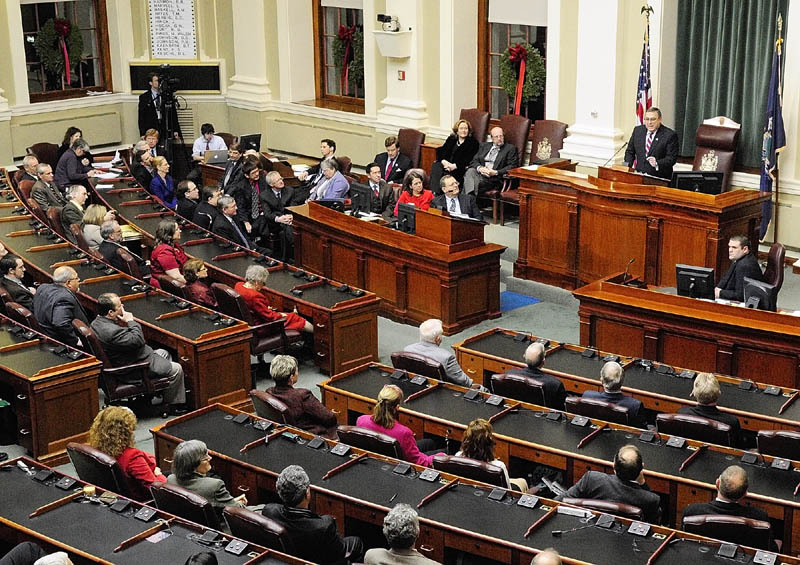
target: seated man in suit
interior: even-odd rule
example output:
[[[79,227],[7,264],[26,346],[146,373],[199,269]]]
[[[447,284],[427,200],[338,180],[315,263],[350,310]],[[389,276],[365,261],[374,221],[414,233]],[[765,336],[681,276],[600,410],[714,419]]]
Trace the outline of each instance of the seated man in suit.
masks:
[[[371,204],[371,212],[381,214],[387,221],[392,218],[396,202],[394,191],[393,187],[382,178],[381,170],[378,164],[373,162],[368,164],[366,168],[369,186],[373,192]]]
[[[222,194],[222,190],[215,186],[203,186],[201,190],[201,199],[195,210],[192,221],[196,224],[205,229],[210,230],[214,221],[219,214],[218,205],[218,200]]]
[[[548,407],[563,411],[566,395],[566,390],[563,383],[557,378],[553,376],[542,372],[540,369],[543,365],[545,360],[545,346],[540,343],[532,343],[526,349],[524,356],[524,360],[527,366],[526,368],[518,369],[513,369],[507,372],[509,374],[516,374],[535,379],[543,383],[545,402]]]
[[[298,174],[297,177],[302,183],[308,182],[313,186],[315,183],[320,172],[322,162],[335,157],[336,145],[336,141],[326,138],[320,141],[320,146],[321,158],[318,164]]]
[[[8,254],[0,258],[0,284],[9,292],[12,300],[31,311],[33,311],[33,300],[37,289],[25,285],[22,279],[25,273],[25,267],[22,259],[10,254]]]
[[[199,191],[196,185],[193,181],[186,179],[178,183],[176,190],[177,202],[176,212],[184,218],[191,220],[194,216],[195,210],[198,204],[199,195]]]
[[[51,166],[46,163],[40,163],[36,168],[39,178],[33,186],[30,195],[33,200],[35,200],[42,210],[46,213],[47,209],[52,206],[64,208],[67,202],[60,190],[56,186],[53,181],[53,171]]]
[[[311,495],[309,477],[300,465],[290,465],[282,470],[276,482],[276,490],[283,504],[267,503],[262,510],[263,515],[278,522],[285,527],[296,551],[295,556],[315,563],[326,564],[362,563],[365,549],[361,539],[353,536],[341,537],[337,530],[335,518],[329,515],[318,515],[309,509]]]
[[[630,396],[624,395],[621,391],[624,379],[624,371],[620,364],[613,361],[604,364],[600,373],[601,381],[603,388],[603,392],[591,390],[587,390],[581,395],[585,398],[597,399],[616,404],[628,408],[629,422],[633,425],[639,425],[643,424],[640,414],[643,402]]]
[[[444,368],[447,381],[465,387],[473,387],[473,381],[461,368],[452,352],[441,347],[443,332],[442,320],[430,319],[419,325],[419,341],[405,347],[403,351],[422,355],[440,363]]]
[[[411,168],[412,164],[410,158],[404,154],[400,153],[396,136],[390,136],[386,138],[384,143],[386,151],[375,156],[374,162],[378,164],[380,168],[382,178],[389,183],[402,183],[406,172]]]
[[[681,407],[678,411],[679,414],[689,414],[706,418],[730,425],[732,441],[734,446],[740,445],[741,439],[741,428],[737,417],[731,414],[720,412],[716,405],[721,393],[720,385],[716,377],[710,373],[698,373],[695,378],[691,395],[696,399],[698,405]]]
[[[531,562],[531,565],[562,565],[562,561],[559,554],[555,549],[551,548],[547,548],[536,555]]]
[[[583,498],[616,502],[636,506],[642,510],[644,521],[654,524],[658,524],[660,519],[660,499],[659,495],[650,491],[643,474],[643,463],[641,454],[636,446],[628,444],[620,448],[614,458],[614,474],[610,475],[600,471],[587,471],[576,484],[569,488],[563,498]]]
[[[491,142],[482,143],[465,174],[464,183],[464,192],[478,196],[491,189],[500,189],[505,176],[508,171],[519,166],[520,157],[515,146],[504,142],[504,133],[502,128],[496,127],[491,130]]]
[[[443,193],[432,200],[431,207],[443,210],[447,210],[451,215],[464,215],[477,220],[483,221],[483,217],[481,212],[477,205],[473,195],[460,193],[460,187],[458,182],[453,176],[445,175],[440,179],[440,186]]]
[[[397,565],[438,565],[435,561],[429,559],[414,548],[416,542],[420,532],[418,516],[416,510],[407,504],[400,503],[396,505],[388,512],[383,521],[383,533],[389,546],[388,550],[381,547],[372,548],[366,552],[365,559],[365,565],[384,565],[388,564]]]
[[[266,229],[269,233],[278,234],[282,245],[281,261],[289,261],[293,259],[293,242],[294,242],[292,225],[293,215],[288,211],[288,207],[294,205],[295,192],[293,188],[286,186],[280,173],[276,171],[270,171],[265,178],[268,189],[261,193],[261,201],[266,221]]]
[[[113,293],[103,293],[97,299],[97,316],[91,325],[113,367],[128,365],[147,360],[149,364],[149,372],[157,378],[167,377],[170,384],[163,394],[163,402],[170,407],[169,412],[174,415],[185,413],[186,392],[184,385],[184,373],[180,364],[171,360],[168,352],[162,349],[154,350],[146,343],[141,326],[133,317],[132,313],[125,311],[119,296]],[[125,376],[118,377],[124,381]]]
[[[228,161],[226,162],[225,169],[218,182],[218,186],[223,192],[227,193],[229,188],[232,188],[242,177],[243,156],[240,150],[240,145],[237,139],[228,148]]]
[[[624,163],[630,167],[634,167],[636,171],[653,176],[670,179],[678,156],[679,144],[676,132],[662,124],[662,115],[659,108],[651,107],[646,111],[643,124],[635,127],[628,143],[625,154]]]
[[[68,186],[72,184],[83,183],[87,182],[89,178],[95,176],[96,172],[83,156],[90,151],[90,146],[84,139],[78,138],[72,144],[69,149],[62,155],[57,164],[54,176],[54,181],[57,186],[63,190]]]
[[[254,241],[261,237],[264,230],[265,221],[261,195],[269,191],[266,181],[263,177],[262,165],[258,159],[246,158],[242,166],[242,176],[234,185],[230,187],[229,194],[236,201],[237,211],[237,217],[244,226],[248,237]]]
[[[218,205],[219,213],[213,222],[211,231],[220,236],[248,249],[257,249],[256,244],[249,238],[244,224],[237,216],[237,205],[235,200],[230,196],[223,196],[219,198]]]
[[[28,154],[23,158],[22,165],[25,172],[17,181],[20,182],[27,180],[33,181],[35,184],[39,179],[39,175],[36,167],[40,164],[36,155]]]
[[[166,157],[166,152],[163,143],[160,143],[160,133],[157,129],[151,128],[146,131],[143,139],[146,145],[146,147],[152,158],[159,156]]]
[[[729,258],[732,262],[730,268],[720,280],[719,284],[715,289],[715,297],[731,300],[744,301],[745,276],[761,281],[763,276],[756,257],[751,251],[749,238],[743,235],[735,235],[730,238],[728,245]]]
[[[70,225],[76,224],[82,227],[83,223],[84,205],[88,197],[87,191],[85,187],[79,184],[75,184],[68,187],[67,193],[70,201],[61,209],[61,224],[67,239],[72,243],[76,243],[75,237],[70,233]]]
[[[69,346],[76,347],[81,342],[72,325],[72,320],[77,319],[89,324],[87,316],[79,302],[76,294],[79,289],[80,280],[75,270],[69,266],[60,266],[55,269],[52,276],[53,282],[40,285],[34,296],[33,310],[42,333]]]
[[[146,280],[149,275],[150,271],[148,262],[125,246],[121,244],[123,234],[120,226],[118,222],[114,220],[103,222],[100,229],[100,234],[103,240],[98,249],[106,262],[116,269],[123,272],[127,272],[127,268],[117,250],[122,249],[131,255],[136,260],[142,275]]]
[[[321,170],[321,175],[318,182],[310,191],[308,201],[327,199],[345,198],[349,191],[349,183],[345,177],[339,172],[339,162],[334,158],[323,161],[320,166]]]
[[[131,173],[139,184],[149,190],[153,177],[156,172],[152,165],[152,161],[153,157],[145,142],[140,142],[135,146],[132,157]]]
[[[769,522],[769,516],[766,511],[753,506],[741,504],[741,500],[746,497],[749,484],[747,473],[743,468],[737,465],[731,465],[724,470],[716,480],[717,496],[712,502],[690,504],[683,510],[683,517],[702,515],[719,515],[736,516]],[[742,539],[739,543],[755,547],[759,547]],[[777,547],[772,540],[770,535],[772,550],[777,551]]]

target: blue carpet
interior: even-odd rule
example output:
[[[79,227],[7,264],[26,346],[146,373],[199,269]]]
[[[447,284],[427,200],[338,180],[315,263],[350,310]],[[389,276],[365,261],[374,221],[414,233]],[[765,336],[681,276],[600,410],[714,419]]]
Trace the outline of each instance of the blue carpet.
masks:
[[[500,300],[501,312],[506,312],[518,308],[534,304],[539,302],[539,299],[532,297],[509,291],[505,291],[500,293]]]

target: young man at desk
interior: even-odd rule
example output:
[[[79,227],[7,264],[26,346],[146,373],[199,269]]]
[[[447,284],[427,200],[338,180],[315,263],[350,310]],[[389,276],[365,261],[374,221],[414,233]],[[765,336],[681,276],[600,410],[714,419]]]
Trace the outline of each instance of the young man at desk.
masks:
[[[719,284],[715,289],[715,298],[721,298],[731,300],[744,301],[745,276],[760,281],[764,279],[755,254],[750,252],[750,239],[743,235],[736,235],[731,237],[728,243],[729,260],[733,261],[728,271],[720,280]]]

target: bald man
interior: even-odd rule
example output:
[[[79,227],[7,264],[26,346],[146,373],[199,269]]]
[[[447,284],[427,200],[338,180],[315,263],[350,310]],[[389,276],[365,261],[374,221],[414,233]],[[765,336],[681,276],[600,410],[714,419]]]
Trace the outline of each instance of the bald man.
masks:
[[[612,361],[605,363],[600,372],[601,383],[603,387],[603,392],[591,390],[586,390],[583,394],[584,398],[598,399],[628,408],[629,422],[633,425],[641,425],[645,422],[640,418],[640,413],[642,405],[641,401],[630,396],[624,395],[621,390],[624,380],[624,372],[622,367],[619,363]]]
[[[531,565],[561,565],[562,563],[559,553],[553,548],[548,548],[541,552],[536,555],[531,562]]]
[[[614,459],[614,474],[610,475],[602,472],[590,471],[583,475],[580,480],[567,491],[564,498],[584,498],[610,501],[632,505],[642,509],[644,520],[657,525],[660,519],[660,497],[655,493],[651,492],[645,481],[641,454],[636,446],[629,444],[620,448]]]
[[[563,410],[566,396],[566,391],[563,383],[557,378],[551,375],[544,373],[540,370],[544,363],[545,359],[545,348],[543,344],[539,343],[533,343],[527,347],[523,357],[526,364],[525,368],[509,370],[507,374],[515,374],[535,379],[542,382],[544,389],[545,403],[548,407],[559,410]]]
[[[59,266],[53,273],[53,283],[47,283],[40,285],[34,296],[34,310],[35,316],[43,333],[48,336],[67,345],[74,347],[79,345],[80,341],[72,325],[72,319],[79,319],[88,325],[89,321],[76,295],[79,289],[80,280],[75,270],[68,266]]]

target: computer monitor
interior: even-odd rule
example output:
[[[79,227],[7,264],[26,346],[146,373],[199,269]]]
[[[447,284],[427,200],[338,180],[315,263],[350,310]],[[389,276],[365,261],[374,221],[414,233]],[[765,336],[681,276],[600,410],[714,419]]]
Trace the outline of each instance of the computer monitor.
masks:
[[[367,185],[361,183],[353,182],[350,187],[351,209],[351,214],[353,217],[357,217],[361,214],[371,212],[372,200],[373,193],[371,188]]]
[[[775,312],[777,304],[777,286],[745,276],[744,281],[745,285],[744,290],[744,299],[746,307]]]
[[[256,152],[260,152],[261,133],[256,134],[252,134],[241,136],[239,139],[240,148],[240,152],[243,153],[248,150],[252,149],[256,151]]]
[[[695,170],[697,171],[681,171],[673,172],[669,186],[678,189],[714,195],[722,193],[724,172]]]
[[[696,298],[714,299],[715,273],[713,268],[676,264],[676,283],[678,295]]]
[[[316,202],[323,206],[327,207],[338,212],[344,213],[345,209],[345,199],[339,198],[332,198],[330,199],[324,199],[316,200]]]
[[[416,206],[409,203],[398,203],[398,212],[397,229],[406,233],[415,233]]]

